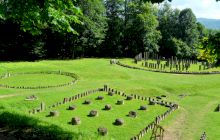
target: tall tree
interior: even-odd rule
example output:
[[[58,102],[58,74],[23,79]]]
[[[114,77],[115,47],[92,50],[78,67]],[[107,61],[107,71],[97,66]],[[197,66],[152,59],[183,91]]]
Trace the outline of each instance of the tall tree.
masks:
[[[106,13],[106,9],[103,0],[78,0],[76,3],[77,6],[82,10],[83,14],[84,15],[80,16],[80,20],[85,24],[81,25],[78,25],[77,33],[78,32],[79,32],[79,36],[76,36],[76,38],[73,45],[79,47],[75,49],[81,50],[82,55],[91,56],[91,54],[95,55],[102,42],[104,41],[106,33],[107,27],[107,19],[105,15]]]
[[[160,8],[158,16],[159,22],[159,30],[161,31],[162,35],[162,39],[160,42],[161,49],[160,50],[160,54],[167,57],[176,56],[182,57],[195,58],[198,54],[197,48],[199,44],[199,30],[201,35],[203,32],[202,26],[197,27],[197,22],[196,18],[191,9],[185,9],[181,11],[177,9],[173,9],[170,7],[172,6],[167,3],[166,3]]]
[[[124,35],[128,44],[125,49],[127,52],[128,56],[133,56],[138,53],[141,52],[147,51],[154,52],[158,52],[159,48],[158,44],[158,40],[161,38],[160,33],[157,29],[158,24],[157,17],[157,9],[151,3],[145,2],[141,2],[138,0],[133,0],[128,3],[128,20],[127,22],[125,35]]]
[[[176,55],[178,48],[177,50],[176,46],[172,46],[174,45],[176,41],[172,40],[175,39],[173,38],[178,39],[179,27],[179,18],[180,10],[176,9],[172,9],[170,4],[166,2],[160,8],[159,6],[158,17],[159,25],[158,30],[160,30],[162,37],[163,38],[159,41],[160,49],[160,55],[167,57],[174,56]]]
[[[197,23],[196,17],[192,11],[192,10],[188,8],[186,9],[185,9],[180,12],[179,19],[180,36],[178,36],[190,46],[192,47],[196,44],[198,40],[198,36]]]
[[[105,41],[103,44],[103,48],[102,46],[101,50],[103,54],[102,56],[120,56],[123,54],[122,45],[123,34],[124,18],[123,11],[124,13],[124,1],[122,0],[106,0],[105,3],[107,12],[106,10],[106,12],[108,27],[108,29],[106,33]]]

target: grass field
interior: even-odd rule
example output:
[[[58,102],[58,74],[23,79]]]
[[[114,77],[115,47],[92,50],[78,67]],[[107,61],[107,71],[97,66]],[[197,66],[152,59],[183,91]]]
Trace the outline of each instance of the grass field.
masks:
[[[20,74],[22,75],[17,75],[6,78],[0,79],[0,83],[5,85],[14,86],[25,86],[29,87],[44,86],[54,86],[63,84],[71,82],[73,79],[70,77],[61,75],[53,74]]]
[[[89,89],[95,89],[101,87],[106,84],[121,91],[124,91],[129,94],[135,93],[141,95],[154,97],[162,95],[166,95],[168,100],[179,104],[180,108],[174,112],[160,124],[165,128],[165,140],[194,140],[199,138],[203,131],[205,131],[209,140],[216,140],[220,139],[220,133],[217,132],[220,130],[220,113],[214,111],[217,106],[220,102],[220,75],[186,75],[168,74],[149,72],[125,68],[115,65],[109,65],[109,59],[80,59],[82,60],[60,61],[50,61],[28,62],[22,62],[0,63],[0,74],[4,74],[5,72],[16,73],[20,72],[47,71],[57,71],[59,70],[74,73],[78,75],[79,79],[76,84],[69,86],[57,88],[32,90],[16,89],[10,89],[0,88],[0,112],[11,112],[29,116],[27,112],[31,108],[39,106],[40,102],[45,102],[46,104],[52,104],[62,99],[67,96],[71,96]],[[87,139],[91,132],[86,132],[93,128],[84,129],[80,127],[72,129],[72,126],[67,125],[67,121],[72,117],[70,114],[66,116],[68,120],[51,118],[47,118],[42,114],[37,115],[31,115],[32,118],[35,118],[41,121],[40,123],[45,122],[49,124],[57,125],[64,130],[82,134],[80,139]],[[24,101],[25,97],[33,94],[39,97],[39,99],[35,101]],[[123,135],[114,133],[115,134],[110,134],[104,139],[119,138]],[[65,107],[59,108],[66,112]],[[135,128],[131,127],[130,129],[132,133]],[[125,61],[133,61],[130,59],[125,59]],[[157,109],[159,115],[160,113],[161,109]],[[144,138],[149,140],[149,135]],[[136,127],[142,127],[142,124],[141,124]],[[89,112],[85,110],[85,115]],[[182,94],[186,96],[178,96]],[[59,82],[61,81],[57,80],[55,81]],[[126,113],[129,110],[125,110]],[[149,120],[153,118],[150,117]],[[108,129],[113,129],[113,127]]]
[[[71,131],[75,131],[76,132],[80,130],[81,133],[84,133],[84,138],[98,139],[101,137],[97,133],[97,129],[100,127],[106,127],[108,130],[108,135],[103,138],[108,139],[115,139],[120,140],[129,139],[139,133],[139,131],[146,127],[150,123],[153,121],[156,116],[165,112],[168,108],[157,105],[148,105],[148,102],[140,100],[125,100],[126,98],[119,95],[110,96],[106,92],[98,93],[87,96],[72,102],[49,110],[56,110],[61,114],[57,117],[48,117],[49,111],[46,111],[42,113],[36,114],[41,118],[45,118],[45,120],[50,121],[56,122],[57,124],[61,124]],[[69,124],[72,118],[73,117],[80,117],[81,121],[81,125],[73,125]],[[123,119],[125,123],[121,126],[116,126],[112,123],[118,118]],[[98,116],[94,117],[87,116],[91,110],[98,110]],[[138,117],[134,118],[127,116],[131,110],[137,112],[137,116]],[[112,109],[108,111],[104,110],[105,104],[111,105]],[[147,111],[139,110],[141,105],[144,105],[148,107]],[[125,103],[122,105],[116,105],[117,100],[124,100]],[[77,106],[75,110],[68,110],[69,105]],[[85,100],[90,100],[92,103],[88,105],[83,104]],[[98,96],[102,96],[105,98],[102,100],[95,100]]]

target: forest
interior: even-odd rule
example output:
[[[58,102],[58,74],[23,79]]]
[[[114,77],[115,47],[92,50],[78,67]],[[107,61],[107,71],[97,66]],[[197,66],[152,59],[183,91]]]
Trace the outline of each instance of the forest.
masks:
[[[42,0],[38,1],[34,0],[22,0],[18,2],[8,0],[0,1],[0,29],[2,36],[0,39],[0,61],[14,61],[26,60],[30,61],[44,59],[70,59],[88,57],[132,57],[141,52],[150,52],[157,53],[165,57],[177,56],[179,58],[184,58],[204,60],[214,64],[220,64],[220,31],[207,29],[203,25],[197,21],[196,17],[192,10],[187,8],[182,10],[172,8],[168,1],[158,0],[103,0],[74,0],[60,1]]]

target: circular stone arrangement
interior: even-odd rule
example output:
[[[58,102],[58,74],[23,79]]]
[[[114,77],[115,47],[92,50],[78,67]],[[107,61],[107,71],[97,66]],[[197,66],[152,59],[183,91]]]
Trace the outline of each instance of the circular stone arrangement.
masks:
[[[45,72],[31,72],[15,73],[11,73],[13,74],[8,73],[4,74],[5,75],[0,76],[0,87],[8,88],[25,89],[37,89],[48,88],[61,87],[70,85],[75,83],[78,78],[74,73],[67,72],[55,71],[47,71]],[[5,84],[1,84],[1,80],[4,79],[11,78],[9,77],[21,76],[25,76],[23,80],[28,78],[29,79],[34,78],[30,76],[37,75],[37,76],[39,75],[43,75],[39,77],[39,79],[35,80],[37,79],[33,80],[36,81],[40,83],[42,82],[42,78],[45,78],[46,74],[47,76],[51,75],[49,76],[53,75],[51,74],[55,75],[71,77],[72,80],[68,81],[70,82],[54,85],[46,85],[32,86],[18,85],[20,86],[15,85]],[[23,82],[18,82],[21,83]]]

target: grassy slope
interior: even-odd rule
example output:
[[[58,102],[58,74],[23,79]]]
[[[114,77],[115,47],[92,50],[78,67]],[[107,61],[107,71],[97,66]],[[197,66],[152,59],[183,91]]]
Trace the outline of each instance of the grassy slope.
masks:
[[[164,94],[168,96],[168,100],[174,101],[180,104],[180,109],[169,117],[163,122],[163,126],[173,135],[174,135],[174,139],[189,140],[198,139],[203,131],[206,131],[209,139],[216,140],[220,138],[220,134],[218,132],[220,129],[220,119],[219,121],[220,113],[213,112],[219,102],[220,93],[219,95],[220,87],[220,75],[202,75],[198,76],[192,75],[185,75],[165,74],[149,72],[124,68],[114,65],[109,65],[109,60],[103,59],[81,59],[83,60],[63,61],[43,61],[32,63],[28,62],[6,63],[0,63],[0,72],[6,72],[6,67],[9,72],[31,71],[54,70],[61,70],[76,73],[80,79],[75,85],[60,88],[35,90],[26,90],[6,89],[0,88],[0,96],[9,94],[20,95],[15,98],[14,97],[0,99],[0,107],[9,110],[15,109],[25,113],[30,107],[38,106],[41,101],[43,101],[47,104],[51,104],[65,97],[90,89],[101,87],[105,84],[109,84],[110,86],[129,93],[133,93],[148,96],[155,96]],[[39,100],[34,102],[25,102],[24,97],[31,94],[36,94],[39,98]],[[190,95],[181,99],[177,96],[180,94],[186,94]]]

